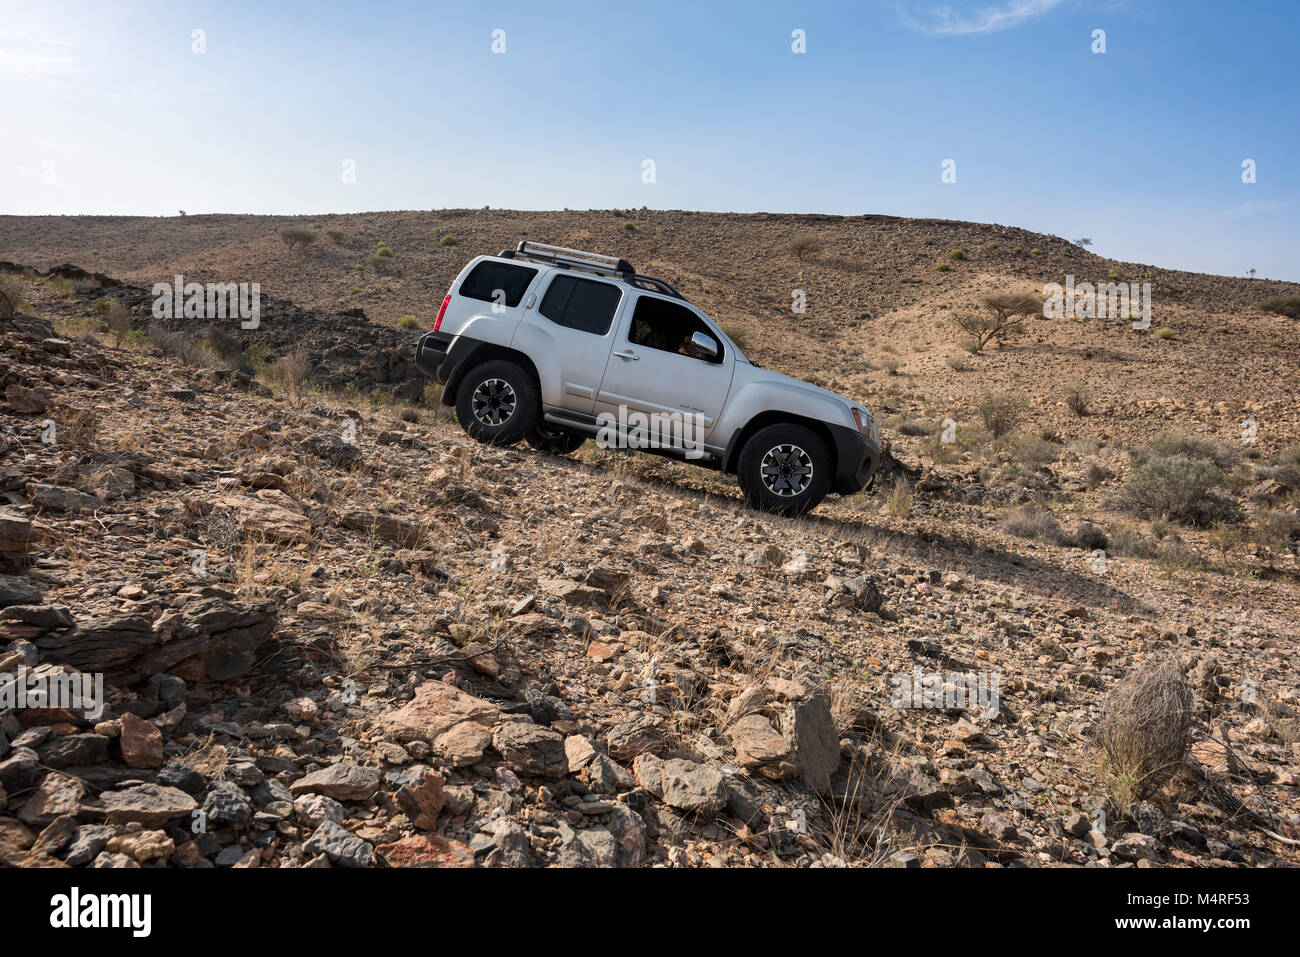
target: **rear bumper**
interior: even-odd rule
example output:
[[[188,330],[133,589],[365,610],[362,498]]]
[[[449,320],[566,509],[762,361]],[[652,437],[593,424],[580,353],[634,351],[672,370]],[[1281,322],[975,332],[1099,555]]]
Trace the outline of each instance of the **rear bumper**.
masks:
[[[446,332],[435,331],[426,333],[417,341],[415,356],[416,365],[424,374],[442,384],[446,380],[440,373],[454,338]]]
[[[845,495],[854,494],[864,489],[871,483],[880,461],[880,449],[869,438],[854,429],[835,425],[828,425],[835,445],[837,469],[832,485],[832,491]]]

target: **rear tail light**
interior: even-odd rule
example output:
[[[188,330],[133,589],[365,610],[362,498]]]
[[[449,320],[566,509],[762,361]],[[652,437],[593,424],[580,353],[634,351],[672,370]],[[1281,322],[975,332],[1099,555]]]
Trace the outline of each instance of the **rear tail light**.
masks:
[[[440,326],[451,298],[449,293],[444,299],[438,312],[433,330],[435,332],[440,330]]]

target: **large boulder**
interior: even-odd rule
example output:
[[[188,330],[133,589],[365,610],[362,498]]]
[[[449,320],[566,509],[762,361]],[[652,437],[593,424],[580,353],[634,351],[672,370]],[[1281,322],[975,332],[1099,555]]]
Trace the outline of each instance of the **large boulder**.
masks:
[[[400,742],[419,740],[426,741],[457,766],[465,766],[477,762],[491,743],[493,729],[502,716],[500,710],[492,703],[468,694],[442,681],[428,681],[416,687],[414,699],[400,709],[384,716],[380,722],[387,732]]]
[[[27,566],[32,529],[30,520],[11,508],[0,508],[0,572],[13,572],[21,570]]]

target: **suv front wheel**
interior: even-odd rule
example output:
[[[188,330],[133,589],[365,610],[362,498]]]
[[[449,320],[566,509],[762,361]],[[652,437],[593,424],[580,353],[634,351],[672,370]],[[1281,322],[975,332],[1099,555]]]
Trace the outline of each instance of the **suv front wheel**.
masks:
[[[744,444],[739,458],[737,475],[740,487],[752,506],[762,510],[785,515],[799,515],[813,508],[823,500],[830,488],[832,477],[832,458],[824,442],[807,427],[791,423],[781,423],[760,429]]]
[[[492,445],[511,445],[525,437],[538,420],[540,404],[537,387],[531,375],[515,363],[504,360],[490,360],[470,370],[462,380],[457,392],[455,407],[457,418],[463,429],[476,440]]]

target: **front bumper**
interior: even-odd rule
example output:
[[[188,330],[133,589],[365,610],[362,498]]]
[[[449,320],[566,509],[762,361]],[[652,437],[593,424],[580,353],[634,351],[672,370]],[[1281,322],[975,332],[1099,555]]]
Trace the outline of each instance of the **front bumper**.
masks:
[[[835,425],[829,425],[835,446],[837,469],[832,484],[832,491],[844,495],[854,494],[869,486],[880,463],[880,449],[869,437],[851,428]]]

